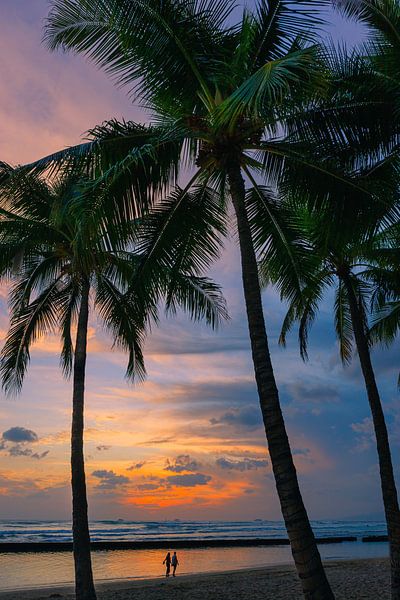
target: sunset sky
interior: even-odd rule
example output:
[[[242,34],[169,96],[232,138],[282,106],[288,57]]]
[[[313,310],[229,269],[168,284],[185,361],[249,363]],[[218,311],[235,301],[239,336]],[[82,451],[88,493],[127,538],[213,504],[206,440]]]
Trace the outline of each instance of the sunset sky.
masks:
[[[240,280],[238,252],[234,241],[229,242],[212,275],[224,288],[231,318],[216,334],[204,326],[192,323],[183,315],[162,322],[160,329],[154,330],[146,345],[147,382],[134,388],[124,381],[125,356],[111,350],[111,342],[94,318],[91,322],[87,382],[86,421],[86,463],[91,518],[162,519],[228,519],[281,518],[269,461],[254,382]],[[305,365],[299,358],[294,334],[285,350],[278,348],[277,338],[285,311],[273,289],[264,292],[265,315],[282,403],[304,497],[311,518],[381,517],[382,511],[376,457],[367,401],[357,361],[345,370],[340,366],[331,313],[331,299],[327,297],[311,336],[310,361]],[[27,162],[66,146],[78,143],[83,132],[111,117],[144,121],[145,115],[93,65],[80,56],[50,54],[41,44],[41,26],[47,10],[47,0],[0,0],[0,159],[14,164]],[[30,369],[21,395],[14,399],[0,398],[0,518],[36,518],[67,519],[70,514],[69,467],[69,435],[71,408],[71,383],[63,380],[58,365],[58,342],[56,337],[40,341],[33,350]],[[391,434],[394,459],[399,467],[400,425],[399,396],[396,385],[399,367],[399,344],[373,355]],[[352,42],[361,32],[335,18],[329,32]],[[7,326],[7,296],[3,288],[0,299],[0,332],[3,339]]]

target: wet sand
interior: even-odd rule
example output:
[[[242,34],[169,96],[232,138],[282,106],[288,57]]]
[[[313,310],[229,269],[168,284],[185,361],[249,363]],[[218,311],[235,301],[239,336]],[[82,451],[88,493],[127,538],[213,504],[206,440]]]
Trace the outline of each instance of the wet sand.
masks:
[[[254,569],[208,574],[191,575],[135,581],[130,580],[102,582],[97,584],[98,600],[183,600],[256,600],[302,600],[301,590],[293,566],[286,565],[259,569]],[[326,571],[337,600],[390,600],[389,573],[389,559],[364,559],[362,560],[338,561],[325,563]],[[73,600],[74,596],[72,586],[64,587],[44,588],[33,590],[17,590],[0,593],[0,600],[69,600]]]

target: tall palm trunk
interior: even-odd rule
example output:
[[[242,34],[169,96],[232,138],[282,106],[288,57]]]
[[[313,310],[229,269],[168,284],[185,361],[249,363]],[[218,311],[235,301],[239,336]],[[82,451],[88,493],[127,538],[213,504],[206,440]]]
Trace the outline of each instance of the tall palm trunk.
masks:
[[[296,568],[300,577],[305,599],[310,600],[330,600],[334,598],[324,570],[314,536],[302,498],[281,409],[272,365],[270,357],[264,319],[257,264],[245,202],[245,187],[239,164],[232,164],[228,173],[231,195],[236,215],[241,255],[243,285],[255,374],[270,456],[282,512],[286,527]]]
[[[87,346],[87,336],[89,309],[89,281],[85,280],[82,285],[82,294],[78,320],[74,358],[73,381],[73,407],[71,441],[71,464],[72,486],[73,520],[72,530],[73,534],[73,547],[75,571],[76,600],[96,600],[96,596],[93,579],[90,549],[90,541],[88,521],[88,512],[85,477],[83,445],[84,417],[84,395]]]
[[[365,328],[363,310],[360,306],[353,287],[349,273],[345,273],[341,278],[347,291],[355,341],[365,383],[374,426],[379,463],[383,500],[389,538],[391,567],[391,584],[392,600],[400,600],[400,513],[396,486],[393,469],[388,433],[379,393],[372,364],[367,336]]]

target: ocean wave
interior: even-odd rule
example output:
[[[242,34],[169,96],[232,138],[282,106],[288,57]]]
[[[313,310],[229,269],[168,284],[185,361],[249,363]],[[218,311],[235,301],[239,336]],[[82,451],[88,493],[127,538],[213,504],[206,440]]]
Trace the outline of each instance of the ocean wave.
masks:
[[[149,521],[141,522],[140,521],[110,520],[93,521],[90,525],[91,535],[93,541],[127,540],[132,541],[174,539],[225,539],[238,538],[242,539],[263,538],[286,538],[287,536],[283,522],[278,522],[258,519],[253,521]],[[64,521],[47,521],[20,520],[12,521],[0,520],[0,542],[44,542],[67,541],[71,540],[71,523]],[[319,520],[311,522],[316,537],[355,536],[359,538],[365,535],[385,535],[387,531],[385,521],[358,521]]]

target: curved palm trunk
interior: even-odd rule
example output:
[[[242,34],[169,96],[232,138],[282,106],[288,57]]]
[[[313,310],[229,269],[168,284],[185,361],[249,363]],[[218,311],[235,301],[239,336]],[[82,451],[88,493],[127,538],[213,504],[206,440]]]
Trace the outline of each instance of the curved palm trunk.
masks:
[[[73,380],[73,407],[71,441],[71,462],[73,517],[73,549],[75,569],[76,600],[96,600],[96,596],[93,579],[90,550],[90,539],[89,532],[83,446],[84,416],[84,394],[87,345],[87,337],[89,306],[89,283],[86,279],[82,286],[82,295],[79,313],[74,359]]]
[[[236,215],[241,255],[243,285],[255,374],[270,456],[282,512],[286,527],[296,568],[300,577],[305,599],[310,600],[330,600],[334,598],[324,570],[314,536],[302,498],[281,409],[272,365],[270,357],[262,305],[257,263],[245,203],[245,188],[240,166],[231,166],[228,172],[230,190]]]
[[[341,277],[347,291],[355,341],[365,383],[374,426],[379,463],[383,499],[389,539],[391,566],[391,584],[392,600],[400,600],[400,513],[396,486],[393,469],[388,433],[379,393],[372,364],[368,342],[364,324],[363,314],[352,285],[350,277],[347,273]]]

